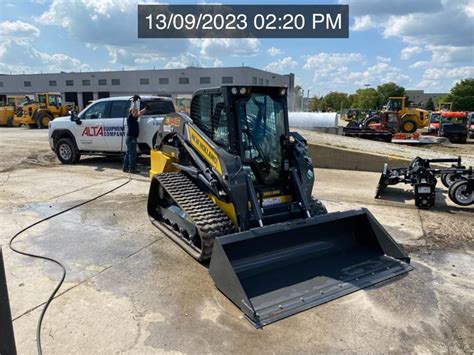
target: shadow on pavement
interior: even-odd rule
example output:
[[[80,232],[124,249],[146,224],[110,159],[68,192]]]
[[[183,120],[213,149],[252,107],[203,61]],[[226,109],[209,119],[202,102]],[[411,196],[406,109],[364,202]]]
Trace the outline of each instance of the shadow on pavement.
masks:
[[[122,169],[122,160],[121,156],[118,155],[114,156],[87,156],[81,157],[80,161],[76,165],[88,166],[95,167],[94,171],[100,172],[104,172],[109,169],[116,170],[121,173]],[[137,167],[140,172],[138,175],[148,177],[149,173],[150,164],[150,160],[149,156],[142,156],[137,158]]]

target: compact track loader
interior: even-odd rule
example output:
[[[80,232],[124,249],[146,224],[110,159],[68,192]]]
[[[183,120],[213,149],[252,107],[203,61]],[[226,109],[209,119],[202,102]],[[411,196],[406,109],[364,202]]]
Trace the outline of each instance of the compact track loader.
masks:
[[[151,153],[151,182],[148,201],[148,210],[152,223],[196,259],[209,264],[209,272],[216,285],[247,317],[257,328],[280,319],[379,282],[410,271],[409,258],[370,213],[365,209],[342,212],[328,213],[322,203],[311,196],[315,179],[312,161],[308,155],[305,139],[297,133],[289,131],[286,88],[255,86],[224,86],[219,88],[198,90],[192,97],[190,117],[183,113],[173,113],[164,118],[159,130],[155,147]]]

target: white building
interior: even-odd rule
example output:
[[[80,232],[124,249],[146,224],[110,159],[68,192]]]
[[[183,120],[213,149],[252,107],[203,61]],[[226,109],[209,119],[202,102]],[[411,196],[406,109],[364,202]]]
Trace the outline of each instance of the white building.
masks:
[[[197,89],[209,87],[216,87],[224,84],[247,85],[282,86],[289,87],[289,101],[292,96],[294,84],[294,74],[282,75],[261,70],[255,68],[242,66],[238,67],[209,68],[191,67],[183,69],[170,69],[148,70],[85,72],[5,75],[0,73],[0,101],[6,101],[6,96],[15,95],[27,95],[32,97],[37,92],[61,92],[64,101],[74,102],[82,108],[91,100],[107,97],[139,94],[160,95],[172,97],[190,95]]]

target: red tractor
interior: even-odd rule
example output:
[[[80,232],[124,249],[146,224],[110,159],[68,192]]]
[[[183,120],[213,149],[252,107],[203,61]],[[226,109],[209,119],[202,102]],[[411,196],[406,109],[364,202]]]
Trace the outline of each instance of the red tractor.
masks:
[[[357,122],[351,121],[343,130],[345,136],[357,137],[359,138],[389,142],[391,142],[393,138],[404,139],[415,138],[420,135],[416,133],[412,134],[406,133],[401,133],[402,123],[399,113],[395,111],[381,111],[378,122],[370,123],[365,127]]]

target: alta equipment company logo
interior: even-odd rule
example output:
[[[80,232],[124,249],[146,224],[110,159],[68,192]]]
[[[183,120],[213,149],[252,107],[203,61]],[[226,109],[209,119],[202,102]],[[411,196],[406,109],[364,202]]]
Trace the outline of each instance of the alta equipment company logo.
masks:
[[[99,126],[89,126],[85,127],[82,133],[82,136],[92,137],[101,136],[119,136],[119,137],[124,135],[124,127],[122,126],[103,126],[97,125]]]

